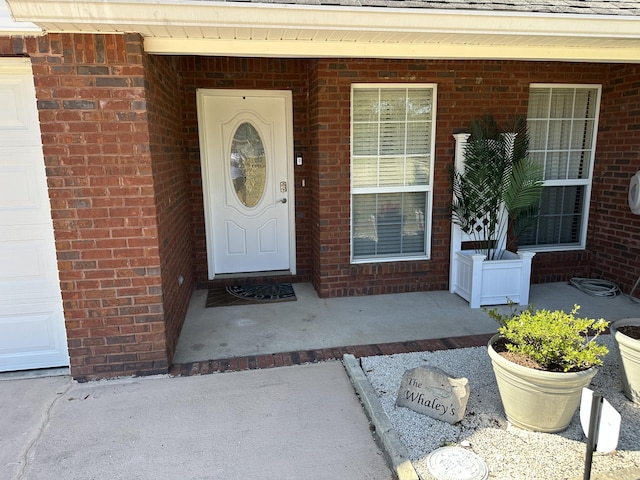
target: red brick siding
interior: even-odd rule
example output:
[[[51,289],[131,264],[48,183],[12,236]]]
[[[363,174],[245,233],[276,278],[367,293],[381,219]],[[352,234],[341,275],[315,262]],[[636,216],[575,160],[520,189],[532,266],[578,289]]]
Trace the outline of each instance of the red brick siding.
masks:
[[[453,162],[454,143],[452,134],[466,129],[472,118],[491,112],[500,120],[516,114],[527,114],[529,84],[536,82],[599,83],[608,77],[609,65],[495,61],[337,60],[323,60],[315,62],[317,88],[311,88],[312,134],[318,153],[318,257],[314,265],[314,284],[321,296],[337,296],[448,289],[450,230],[449,208],[451,197],[446,167]],[[351,83],[385,83],[389,82],[436,83],[438,90],[436,121],[436,156],[435,160],[431,259],[426,261],[349,265],[349,108]],[[561,254],[538,254],[534,266],[533,281],[557,280],[588,271],[589,252],[568,252]]]
[[[308,222],[311,235],[309,241],[309,245],[311,249],[311,260],[313,267],[311,273],[311,280],[316,291],[320,292],[320,286],[322,282],[320,265],[322,264],[322,255],[320,238],[321,220],[319,213],[320,156],[320,142],[319,137],[322,131],[322,126],[318,124],[319,97],[321,93],[327,94],[326,87],[319,83],[317,62],[312,61],[309,68],[308,89],[310,93],[308,101],[309,117],[309,158],[310,162],[309,177],[309,186],[311,193],[309,204],[310,209]]]
[[[466,129],[472,118],[490,112],[500,119],[516,114],[526,114],[530,83],[605,83],[612,70],[612,66],[575,63],[487,61],[427,61],[354,59],[288,60],[187,57],[183,59],[185,123],[188,136],[185,140],[190,158],[190,183],[197,284],[206,284],[206,257],[195,99],[195,88],[291,88],[294,92],[294,123],[296,150],[305,152],[305,166],[296,168],[297,238],[299,279],[310,278],[321,297],[444,289],[448,288],[448,274],[450,227],[449,211],[450,195],[446,168],[453,160],[453,133]],[[402,262],[356,265],[349,264],[349,119],[350,85],[355,82],[424,82],[438,84],[437,125],[431,260],[419,262]],[[563,281],[573,276],[589,276],[592,254],[590,242],[586,250],[537,254],[534,260],[533,282]],[[306,180],[306,188],[301,188],[301,178]],[[603,98],[603,111],[607,101],[606,94]]]
[[[640,216],[632,213],[628,205],[628,189],[631,176],[640,170],[640,65],[613,65],[610,70],[609,80],[604,83],[596,158],[594,170],[593,197],[588,244],[593,254],[591,270],[592,277],[615,281],[627,294],[640,274]],[[636,290],[633,295],[640,296],[640,292]]]
[[[89,35],[51,34],[39,38],[13,39],[2,42],[1,52],[11,48],[14,54],[28,54],[32,59],[55,236],[72,374],[77,379],[167,372],[168,367],[163,312],[153,170],[145,96],[141,38],[136,35]]]
[[[308,179],[313,163],[307,155],[309,151],[307,101],[307,62],[302,60],[247,58],[180,57],[183,92],[182,101],[186,151],[189,159],[188,185],[191,216],[196,283],[200,286],[208,285],[206,246],[196,103],[196,92],[198,88],[222,89],[226,88],[243,89],[291,90],[293,99],[293,121],[294,151],[304,156],[303,166],[294,166],[295,184],[297,275],[293,277],[277,277],[281,281],[309,281],[311,271],[310,204],[313,193]],[[268,278],[252,278],[254,282],[264,281]],[[227,283],[235,280],[222,280],[214,283]],[[306,182],[307,187],[302,187],[302,180]]]
[[[0,38],[0,55],[28,55],[32,58],[40,115],[73,376],[79,378],[166,372],[174,350],[192,287],[207,285],[205,236],[195,95],[197,88],[283,89],[293,91],[295,151],[306,158],[302,167],[295,167],[297,275],[290,280],[311,281],[322,297],[443,289],[448,287],[450,228],[449,207],[451,196],[446,168],[453,162],[453,133],[465,130],[472,118],[491,112],[499,119],[526,113],[529,85],[535,82],[604,84],[587,250],[538,254],[534,260],[533,282],[565,280],[572,276],[597,276],[619,282],[627,291],[639,272],[639,217],[631,214],[626,203],[629,176],[640,168],[640,66],[498,61],[434,61],[342,59],[317,60],[183,57],[154,57],[144,54],[138,35],[46,35],[38,39]],[[431,260],[351,265],[349,261],[350,87],[352,83],[403,82],[437,83],[438,90]],[[184,285],[178,286],[178,275],[185,277]]]
[[[162,285],[161,291],[167,340],[167,351],[169,363],[173,357],[179,334],[183,324],[193,286],[193,264],[191,228],[189,220],[189,199],[186,187],[187,166],[183,147],[182,102],[175,100],[180,98],[180,84],[177,66],[179,61],[174,57],[145,55],[143,59],[145,73],[146,101],[149,122],[150,142],[158,231],[158,246],[161,263]]]

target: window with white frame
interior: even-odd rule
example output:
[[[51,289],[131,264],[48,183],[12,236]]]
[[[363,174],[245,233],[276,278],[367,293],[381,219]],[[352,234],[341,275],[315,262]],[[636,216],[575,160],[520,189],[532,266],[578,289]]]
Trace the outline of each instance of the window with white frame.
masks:
[[[544,167],[543,193],[540,204],[540,215],[535,224],[520,237],[519,242],[522,248],[538,250],[560,250],[585,248],[594,158],[595,154],[601,87],[597,85],[532,84],[530,88],[528,111],[528,124],[530,157],[540,162]]]
[[[430,247],[433,160],[435,129],[436,86],[432,84],[416,84],[406,85],[392,84],[376,85],[352,85],[351,128],[351,242],[352,262],[424,259],[429,257]]]

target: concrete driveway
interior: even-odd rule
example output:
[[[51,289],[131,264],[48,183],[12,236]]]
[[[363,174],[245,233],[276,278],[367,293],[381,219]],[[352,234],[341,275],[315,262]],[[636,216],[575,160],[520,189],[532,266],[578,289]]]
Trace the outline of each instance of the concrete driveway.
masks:
[[[393,476],[374,440],[369,423],[340,361],[309,365],[178,378],[162,377],[131,378],[79,384],[66,377],[0,380],[0,478],[33,480],[144,479],[225,479],[321,480],[350,479],[390,480]]]

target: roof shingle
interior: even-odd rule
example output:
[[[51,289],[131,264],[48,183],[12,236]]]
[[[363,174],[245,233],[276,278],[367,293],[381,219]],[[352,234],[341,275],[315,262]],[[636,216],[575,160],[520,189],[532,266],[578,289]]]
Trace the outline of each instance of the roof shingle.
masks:
[[[628,16],[640,16],[640,0],[481,0],[342,0],[240,0],[254,3],[284,4],[293,5],[324,5],[354,7],[416,8],[427,9],[481,11],[537,13],[544,14],[595,15]],[[209,2],[226,1],[235,2],[239,0],[200,0]]]

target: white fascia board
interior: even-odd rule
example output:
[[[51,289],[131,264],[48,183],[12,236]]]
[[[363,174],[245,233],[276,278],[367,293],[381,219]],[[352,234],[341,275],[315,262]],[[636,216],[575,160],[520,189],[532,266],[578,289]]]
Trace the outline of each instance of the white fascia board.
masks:
[[[7,0],[16,19],[42,24],[85,24],[89,33],[92,23],[113,24],[116,32],[119,25],[209,26],[270,28],[403,32],[462,33],[490,35],[549,35],[617,38],[640,38],[640,17],[595,15],[541,14],[514,12],[492,12],[467,10],[413,9],[276,4],[264,4],[248,2],[226,2],[183,0],[108,0]]]
[[[16,19],[34,22],[48,32],[99,33],[139,32],[145,37],[145,48],[149,53],[166,54],[189,54],[243,56],[324,57],[355,56],[364,57],[552,60],[611,62],[638,62],[640,58],[640,17],[595,15],[539,14],[519,12],[353,7],[179,0],[7,0]],[[209,37],[220,30],[231,31],[235,29],[258,29],[283,32],[278,38],[249,39]],[[368,37],[368,41],[314,41],[314,32],[345,34],[376,33],[380,41]],[[398,34],[406,34],[407,38],[417,34],[433,34],[435,42],[413,43],[409,40],[397,42],[381,40]],[[461,35],[475,36],[472,42],[459,42]],[[601,38],[607,47],[594,47],[594,41]],[[185,36],[186,29],[200,33]],[[559,40],[549,47],[549,38]]]
[[[310,58],[345,58],[349,57],[372,58],[441,59],[472,60],[476,59],[497,60],[560,61],[610,63],[640,63],[640,48],[634,49],[561,47],[476,45],[443,43],[431,44],[333,42],[295,41],[219,40],[207,39],[146,37],[144,41],[145,51],[153,54],[239,56]]]
[[[0,35],[11,35],[34,36],[41,35],[43,32],[41,28],[34,24],[29,22],[18,22],[14,20],[7,4],[5,0],[0,0]]]

